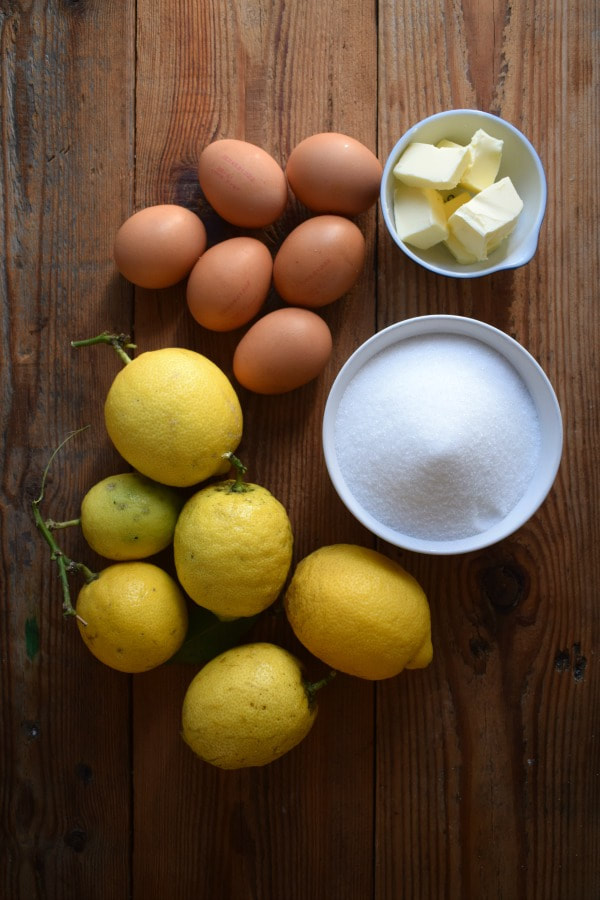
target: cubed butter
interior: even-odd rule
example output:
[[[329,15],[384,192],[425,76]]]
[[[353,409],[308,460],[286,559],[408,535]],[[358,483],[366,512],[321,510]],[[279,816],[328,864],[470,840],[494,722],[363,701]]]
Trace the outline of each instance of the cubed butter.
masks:
[[[471,195],[466,191],[462,191],[458,193],[451,193],[445,198],[443,208],[447,221],[450,217],[458,208],[471,199]]]
[[[493,183],[497,176],[500,166],[503,148],[503,141],[495,138],[486,133],[483,129],[478,129],[473,135],[468,147],[469,153],[469,163],[461,179],[461,186],[475,193],[479,192]]]
[[[443,202],[439,194],[434,189],[414,187],[400,182],[395,186],[394,197],[394,214],[396,230],[400,239],[420,249],[425,250],[446,239],[448,235],[448,228]]]
[[[476,257],[464,247],[460,241],[450,232],[444,243],[458,262],[462,264],[470,264],[478,261]]]
[[[440,140],[436,146],[441,148],[446,147],[455,148],[459,148],[465,146],[453,141],[445,138]]]
[[[491,251],[514,230],[519,215],[523,207],[523,203],[509,177],[505,177],[485,188],[457,209],[448,220],[448,226],[451,237],[457,239],[467,252],[471,254],[478,260],[485,260]]]
[[[459,183],[469,163],[468,147],[437,147],[432,144],[413,142],[407,148],[394,168],[393,173],[396,178],[403,183],[415,187],[440,190],[453,188]]]
[[[440,190],[439,193],[445,203],[450,199],[452,199],[457,196],[457,192],[459,192],[463,189],[458,185],[451,189]],[[469,198],[471,195],[469,193]]]
[[[467,250],[455,236],[450,232],[444,242],[446,246],[459,263],[464,264],[469,264],[477,261],[475,256]],[[471,194],[465,191],[455,194],[450,193],[450,198],[444,202],[444,210],[447,220],[458,208],[471,199]]]
[[[445,138],[440,140],[436,146],[439,148],[449,147],[454,148],[459,148],[463,146],[454,141]],[[453,199],[456,195],[456,192],[460,185],[458,185],[453,188],[441,190],[440,193],[445,203],[449,197]],[[470,159],[467,165],[467,170],[470,163]]]

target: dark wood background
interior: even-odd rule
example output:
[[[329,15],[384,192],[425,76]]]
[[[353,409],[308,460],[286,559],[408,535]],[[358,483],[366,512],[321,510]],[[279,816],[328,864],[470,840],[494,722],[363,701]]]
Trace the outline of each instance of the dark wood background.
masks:
[[[210,898],[229,900],[430,900],[596,900],[600,895],[599,499],[598,495],[599,113],[600,14],[595,0],[328,0],[1,0],[2,220],[2,541],[0,763],[0,895],[11,900],[136,900]],[[124,467],[107,442],[101,404],[119,363],[107,347],[73,352],[69,342],[108,329],[132,333],[141,351],[177,343],[205,352],[229,373],[237,334],[209,334],[190,320],[182,286],[163,292],[135,290],[116,274],[110,253],[117,228],[132,211],[155,202],[177,202],[201,213],[213,242],[230,233],[200,198],[195,166],[202,147],[217,137],[245,138],[268,149],[282,164],[297,141],[316,131],[337,130],[355,136],[385,158],[400,134],[418,119],[446,108],[466,106],[498,113],[523,130],[537,148],[548,172],[548,207],[536,258],[522,269],[475,280],[445,280],[419,269],[393,246],[376,207],[357,219],[369,242],[365,274],[349,295],[322,311],[334,334],[335,352],[324,374],[313,384],[278,399],[239,392],[247,421],[241,450],[253,480],[266,484],[287,507],[295,530],[297,559],[324,543],[347,541],[374,545],[374,538],[350,517],[330,488],[321,452],[320,424],[328,388],[348,354],[376,330],[410,315],[450,313],[483,319],[519,339],[541,363],[556,389],[564,415],[566,449],[554,488],[538,514],[511,538],[481,553],[437,560],[381,547],[413,572],[427,590],[433,614],[433,665],[375,685],[340,675],[323,694],[318,722],[303,745],[267,768],[225,774],[198,761],[179,739],[180,705],[194,666],[169,666],[133,678],[106,669],[88,654],[71,622],[62,621],[57,575],[32,521],[31,506],[50,452],[72,429],[92,425],[62,452],[51,472],[43,511],[59,519],[77,515],[80,498],[93,482]],[[252,632],[303,655],[283,617],[271,615]],[[273,250],[303,213],[294,204],[264,236]],[[77,531],[63,538],[70,555],[91,559]]]

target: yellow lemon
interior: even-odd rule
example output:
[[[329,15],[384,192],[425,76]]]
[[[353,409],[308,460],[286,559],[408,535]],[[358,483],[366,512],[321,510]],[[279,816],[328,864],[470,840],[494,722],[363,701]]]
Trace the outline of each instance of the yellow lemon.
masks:
[[[187,607],[183,593],[173,578],[155,564],[137,561],[116,563],[102,570],[96,578],[83,586],[78,596],[76,607],[79,631],[88,648],[95,657],[108,666],[123,672],[132,673],[147,671],[165,662],[179,649],[185,637],[188,623]]]
[[[335,544],[318,549],[299,562],[285,595],[284,605],[288,619],[296,636],[310,652],[333,668],[348,674],[367,679],[377,680],[394,676],[406,668],[424,668],[432,659],[430,612],[427,598],[417,581],[399,565],[379,552],[351,544]]]
[[[299,661],[285,649],[270,643],[258,642],[230,649],[208,662],[193,679],[185,694],[182,710],[182,737],[194,752],[207,762],[224,770],[266,765],[291,750],[308,734],[315,720],[317,707],[305,682]]]
[[[119,561],[145,558],[164,550],[172,541],[176,522],[184,500],[177,491],[170,487],[155,482],[136,472],[127,472],[105,478],[90,488],[82,500],[80,520],[84,537],[93,550],[106,558]]]
[[[240,442],[242,433],[242,412],[236,392],[224,372],[208,358],[196,352],[181,348],[164,348],[143,353],[124,366],[114,379],[106,398],[104,410],[107,431],[116,449],[131,466],[154,481],[173,486],[192,486],[228,469],[223,463],[223,454],[234,451]]]
[[[284,506],[264,487],[233,478],[202,488],[185,503],[176,525],[173,544],[176,572],[181,585],[193,601],[224,618],[251,616],[261,612],[275,601],[282,590],[291,565],[293,540],[291,524]]]

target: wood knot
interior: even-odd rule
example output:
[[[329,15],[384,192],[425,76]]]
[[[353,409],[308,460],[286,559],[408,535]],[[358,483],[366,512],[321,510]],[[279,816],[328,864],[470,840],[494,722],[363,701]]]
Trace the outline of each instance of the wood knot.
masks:
[[[185,165],[184,163],[172,166],[168,186],[173,194],[169,202],[185,207],[193,212],[199,212],[198,208],[199,204],[199,192],[198,173],[196,165]]]
[[[75,772],[76,776],[80,779],[83,784],[87,786],[92,782],[93,778],[93,774],[91,766],[85,763],[81,762],[75,766]]]
[[[90,4],[88,0],[62,0],[63,7],[67,13],[73,16],[82,16],[87,13]]]
[[[486,569],[480,574],[481,590],[486,600],[498,611],[502,613],[508,613],[515,609],[526,596],[528,580],[526,573],[518,566],[514,564],[499,564]]]
[[[76,827],[72,829],[65,835],[64,840],[65,844],[78,853],[83,851],[87,842],[87,833],[82,828]]]

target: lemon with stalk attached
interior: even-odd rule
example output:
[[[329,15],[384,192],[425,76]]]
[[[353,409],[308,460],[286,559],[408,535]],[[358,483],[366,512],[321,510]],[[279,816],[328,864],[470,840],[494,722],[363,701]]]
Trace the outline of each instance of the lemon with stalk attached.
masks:
[[[144,352],[132,359],[125,351],[127,336],[104,333],[94,338],[72,342],[72,346],[79,347],[100,343],[112,345],[125,365],[113,380],[106,397],[104,407],[106,429],[113,444],[121,456],[136,470],[157,482],[176,487],[189,487],[228,470],[223,464],[223,453],[235,451],[242,437],[243,418],[239,399],[229,378],[215,363],[200,353],[180,347],[168,347]]]
[[[331,672],[319,682],[311,683],[304,678],[302,667],[298,659],[282,647],[268,642],[257,642],[232,648],[214,658],[203,667],[188,686],[182,706],[182,738],[201,759],[221,769],[237,769],[267,765],[297,746],[309,734],[317,715],[316,693],[336,674]]]
[[[291,522],[283,505],[264,487],[244,480],[245,467],[235,455],[229,453],[228,457],[235,467],[237,476],[201,488],[184,505],[176,524],[173,543],[175,566],[179,582],[192,600],[222,618],[248,617],[260,613],[274,602],[280,594],[291,566],[293,543]]]
[[[181,646],[185,638],[188,624],[188,614],[184,595],[177,583],[166,571],[151,563],[142,561],[114,563],[88,580],[79,592],[75,608],[80,634],[91,653],[105,665],[128,674],[149,671],[167,661]]]

